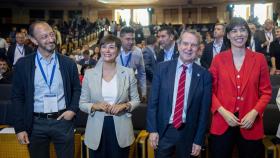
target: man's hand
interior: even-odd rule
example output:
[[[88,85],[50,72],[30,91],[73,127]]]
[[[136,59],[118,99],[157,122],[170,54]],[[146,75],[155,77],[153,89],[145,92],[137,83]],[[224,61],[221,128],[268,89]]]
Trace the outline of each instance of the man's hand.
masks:
[[[73,111],[69,110],[66,111],[60,115],[57,119],[57,120],[61,120],[63,118],[65,120],[72,120],[72,118],[76,115]]]
[[[29,144],[30,143],[29,140],[28,135],[26,131],[23,131],[16,134],[18,140],[20,144]]]
[[[116,115],[124,111],[124,109],[125,111],[127,107],[126,104],[114,104],[116,105],[109,106],[107,110],[107,113],[114,115]]]
[[[272,67],[270,71],[270,75],[274,75],[276,72],[276,68],[274,67]]]
[[[194,156],[199,156],[199,155],[201,151],[201,146],[196,144],[193,144],[192,149],[191,155]]]
[[[152,148],[155,149],[157,149],[159,138],[159,134],[155,132],[156,133],[150,133],[149,135],[149,139],[148,139]]]
[[[91,109],[94,111],[100,111],[107,112],[109,107],[110,107],[110,104],[109,104],[105,102],[100,102],[102,103],[97,103],[92,105]]]
[[[256,118],[258,114],[258,112],[254,109],[253,109],[245,115],[241,120],[241,128],[248,129],[249,129],[253,126],[253,122],[254,123]]]
[[[220,107],[218,110],[218,112],[222,115],[224,119],[227,123],[228,125],[232,127],[239,126],[240,124],[239,120],[234,114],[227,110],[223,107]]]

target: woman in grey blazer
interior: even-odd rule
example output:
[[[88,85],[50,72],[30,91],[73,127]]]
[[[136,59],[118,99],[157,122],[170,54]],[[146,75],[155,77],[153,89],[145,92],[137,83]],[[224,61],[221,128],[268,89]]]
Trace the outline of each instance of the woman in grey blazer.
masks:
[[[99,158],[124,158],[128,157],[129,151],[129,146],[134,142],[134,135],[130,112],[138,106],[140,102],[137,87],[136,79],[132,69],[127,68],[117,64],[115,60],[120,50],[121,42],[118,38],[112,35],[108,35],[103,38],[100,43],[100,50],[102,58],[98,63],[95,68],[87,70],[85,74],[82,86],[82,90],[80,100],[80,109],[89,114],[88,117],[85,134],[85,143],[90,150],[90,157]]]

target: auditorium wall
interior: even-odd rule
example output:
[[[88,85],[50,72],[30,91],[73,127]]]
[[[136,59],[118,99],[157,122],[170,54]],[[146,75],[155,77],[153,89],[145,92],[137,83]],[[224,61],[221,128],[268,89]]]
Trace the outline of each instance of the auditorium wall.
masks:
[[[176,24],[180,24],[184,23],[188,24],[205,23],[214,23],[218,21],[223,22],[227,22],[229,19],[229,14],[226,9],[228,3],[218,3],[220,4],[206,5],[199,5],[193,6],[189,5],[175,6],[138,6],[102,6],[96,7],[91,5],[77,6],[72,6],[62,7],[61,5],[57,6],[34,6],[30,7],[26,6],[6,6],[1,4],[1,8],[11,9],[11,16],[7,15],[9,17],[4,17],[0,15],[0,23],[25,24],[27,24],[37,19],[30,17],[30,10],[42,10],[44,14],[43,18],[40,20],[47,20],[53,17],[49,17],[54,15],[49,13],[57,11],[63,16],[57,18],[55,15],[55,18],[66,21],[70,19],[70,15],[69,15],[71,11],[81,11],[81,15],[86,18],[90,18],[90,21],[95,21],[99,17],[107,17],[111,20],[114,16],[114,9],[125,9],[146,8],[150,7],[154,8],[154,13],[152,16],[152,23],[155,24],[169,23]],[[280,2],[274,2],[274,9],[280,8]]]

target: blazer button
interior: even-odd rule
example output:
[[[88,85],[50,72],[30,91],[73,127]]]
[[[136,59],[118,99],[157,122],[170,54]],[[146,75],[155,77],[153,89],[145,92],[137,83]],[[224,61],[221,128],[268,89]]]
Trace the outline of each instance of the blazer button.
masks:
[[[241,97],[240,100],[243,101],[244,99],[245,98]]]
[[[237,99],[238,100],[242,99],[238,96]]]

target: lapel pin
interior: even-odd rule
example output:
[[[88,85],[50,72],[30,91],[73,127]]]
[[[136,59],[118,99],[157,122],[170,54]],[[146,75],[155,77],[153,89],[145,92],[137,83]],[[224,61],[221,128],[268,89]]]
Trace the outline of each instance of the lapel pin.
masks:
[[[197,77],[200,77],[200,74],[198,72]]]

